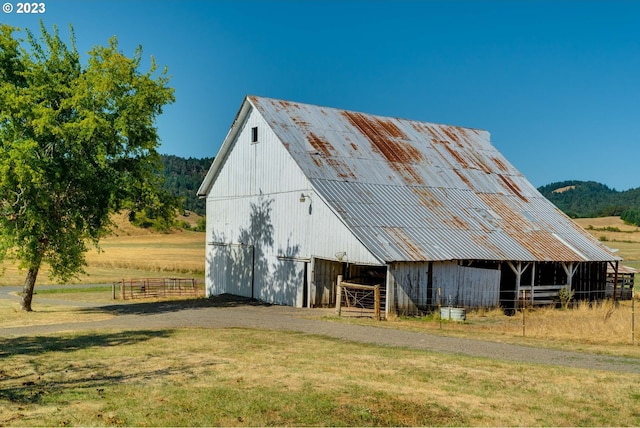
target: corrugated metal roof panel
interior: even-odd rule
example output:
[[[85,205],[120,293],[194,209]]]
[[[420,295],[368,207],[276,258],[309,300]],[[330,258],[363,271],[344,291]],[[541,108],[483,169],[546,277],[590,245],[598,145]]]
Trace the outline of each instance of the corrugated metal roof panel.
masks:
[[[361,241],[379,258],[386,261],[480,259],[488,260],[553,261],[615,260],[619,258],[563,214],[537,191],[492,145],[487,131],[385,117],[258,97],[248,97],[249,102],[258,110],[286,147],[319,194]]]
[[[623,265],[619,265],[618,268],[618,273],[621,274],[634,274],[639,272],[638,270],[632,267]],[[610,274],[615,274],[615,268],[612,266],[608,264],[607,267],[607,273]]]

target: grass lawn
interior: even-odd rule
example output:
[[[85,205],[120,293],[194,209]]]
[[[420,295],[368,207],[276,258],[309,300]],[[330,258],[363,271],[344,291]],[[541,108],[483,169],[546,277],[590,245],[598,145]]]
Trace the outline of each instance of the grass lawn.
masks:
[[[201,425],[244,426],[458,426],[481,425],[504,426],[640,426],[640,375],[500,362],[483,359],[358,344],[305,334],[245,329],[179,329],[160,331],[103,331],[87,333],[0,339],[0,425],[25,426],[197,426]]]

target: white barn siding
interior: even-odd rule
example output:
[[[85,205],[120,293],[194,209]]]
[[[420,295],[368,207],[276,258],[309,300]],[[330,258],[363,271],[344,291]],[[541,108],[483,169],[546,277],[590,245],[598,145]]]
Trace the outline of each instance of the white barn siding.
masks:
[[[214,295],[228,293],[248,297],[252,297],[252,268],[253,246],[236,245],[228,245],[216,244],[207,246],[209,256],[205,267],[207,278],[207,291],[208,295]]]
[[[232,293],[273,303],[300,306],[304,305],[305,265],[314,256],[335,260],[336,253],[346,252],[345,260],[354,263],[380,264],[313,190],[309,182],[283,145],[256,112],[252,111],[242,125],[235,142],[221,166],[207,197],[207,246],[206,281],[207,295]],[[251,128],[258,126],[258,143],[251,143]],[[307,197],[300,203],[301,193]]]
[[[415,263],[400,262],[392,264],[389,270],[391,294],[393,301],[389,303],[401,314],[414,314],[435,307],[439,303],[444,306],[449,305],[468,307],[497,307],[499,303],[500,281],[500,270],[485,269],[461,266],[457,262],[453,262]]]

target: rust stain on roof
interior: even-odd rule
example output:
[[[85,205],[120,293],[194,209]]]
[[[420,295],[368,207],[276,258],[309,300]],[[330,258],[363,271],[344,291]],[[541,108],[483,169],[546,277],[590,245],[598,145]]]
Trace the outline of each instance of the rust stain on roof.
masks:
[[[446,126],[442,126],[440,127],[443,133],[453,142],[460,146],[461,145],[459,137],[459,130],[457,133],[451,131],[450,127]]]
[[[399,246],[408,256],[412,260],[421,260],[425,258],[419,244],[413,241],[409,235],[401,228],[395,227],[384,227],[384,229],[387,234],[395,244]]]
[[[443,202],[439,198],[426,188],[422,187],[414,187],[410,189],[418,197],[419,203],[423,206],[430,209],[437,208],[443,208],[444,206]]]
[[[319,167],[323,166],[322,160],[324,160],[328,166],[334,169],[339,179],[345,179],[356,180],[356,176],[347,163],[342,161],[337,155],[337,152],[331,143],[312,132],[309,132],[308,139],[309,142],[317,152],[316,156],[312,156],[314,163]]]
[[[467,230],[470,228],[469,224],[462,219],[454,215],[451,218],[450,224],[456,229]]]
[[[499,169],[504,172],[507,172],[508,170],[506,166],[499,158],[495,157],[492,158],[492,159]]]
[[[496,254],[502,254],[505,252],[501,248],[497,246],[490,242],[488,235],[477,235],[473,234],[475,235],[471,235],[471,241],[479,247],[487,249]]]
[[[282,100],[277,100],[275,105],[276,106],[278,106],[279,105],[282,109],[287,110],[291,107],[292,103]]]
[[[408,138],[396,124],[391,121],[358,113],[344,111],[340,113],[371,142],[373,150],[385,158],[391,168],[400,174],[408,184],[424,184],[423,177],[412,165],[420,162],[424,160],[421,152],[410,144],[408,142]]]
[[[469,168],[469,164],[466,161],[459,153],[449,146],[449,142],[442,140],[444,141],[440,141],[440,142],[449,153],[450,154],[454,157],[458,164],[463,168]]]
[[[309,132],[310,124],[301,118],[296,116],[291,115],[291,119],[297,126],[299,128],[305,131],[305,132]]]
[[[314,155],[311,156],[311,158],[316,165],[316,166],[321,167],[323,166],[322,159],[321,157],[314,154]]]
[[[504,220],[500,222],[501,227],[509,236],[538,260],[545,260],[551,257],[557,260],[576,260],[576,253],[557,239],[547,230],[539,228],[540,224],[532,222],[525,217],[499,195],[485,194],[477,195],[495,212]]]
[[[502,174],[497,174],[498,176],[508,189],[516,195],[521,199],[526,202],[528,202],[528,199],[523,195],[521,190],[509,177]]]
[[[337,158],[326,158],[326,162],[336,171],[338,178],[356,180],[357,178],[356,176],[346,163]]]
[[[487,165],[487,163],[485,163],[485,159],[477,154],[478,153],[474,152],[474,158],[476,161],[476,165],[478,169],[488,174],[490,174],[494,172],[491,166]]]
[[[327,141],[322,139],[312,132],[310,132],[308,136],[308,140],[313,147],[319,152],[326,156],[332,156],[335,152],[335,148]]]
[[[461,172],[456,169],[453,169],[453,172],[467,185],[470,189],[474,190],[474,187],[470,180]]]

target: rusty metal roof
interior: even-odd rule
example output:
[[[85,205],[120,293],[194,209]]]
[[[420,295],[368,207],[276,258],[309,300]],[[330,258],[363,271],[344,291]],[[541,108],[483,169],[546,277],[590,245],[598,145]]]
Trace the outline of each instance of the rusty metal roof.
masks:
[[[639,272],[640,271],[632,267],[620,264],[618,267],[618,273],[621,274],[631,275]],[[607,273],[610,274],[615,274],[615,268],[609,264],[607,266]]]
[[[608,261],[620,258],[576,224],[539,193],[492,145],[488,131],[381,116],[252,96],[245,100],[262,115],[306,175],[319,195],[380,261],[495,260],[534,261]]]

